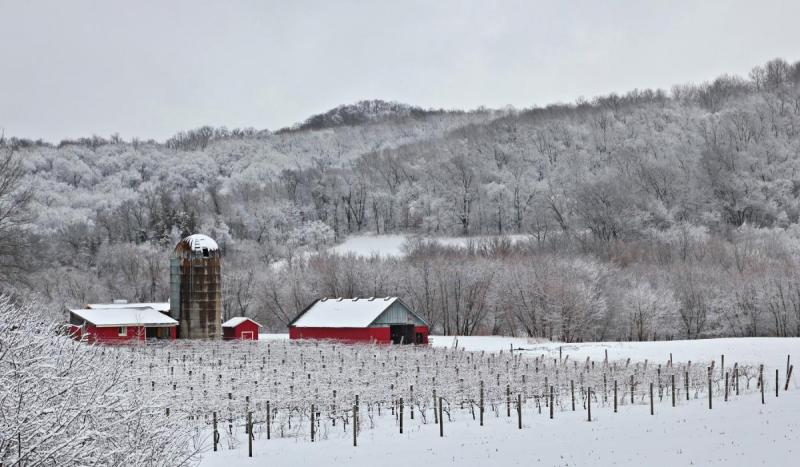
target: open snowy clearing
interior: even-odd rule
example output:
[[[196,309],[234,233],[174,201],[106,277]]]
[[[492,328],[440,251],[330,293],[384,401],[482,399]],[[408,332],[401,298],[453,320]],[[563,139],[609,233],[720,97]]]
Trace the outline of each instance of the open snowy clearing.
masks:
[[[703,399],[691,401],[690,405],[673,408],[666,401],[656,405],[656,413],[651,417],[647,406],[625,406],[616,414],[608,407],[595,409],[592,423],[587,422],[586,411],[579,408],[574,412],[558,412],[552,421],[544,411],[541,415],[532,411],[523,414],[523,430],[517,429],[516,413],[509,418],[502,412],[500,417],[488,416],[484,428],[468,418],[444,425],[444,437],[440,439],[437,424],[413,425],[400,435],[393,416],[385,416],[377,422],[374,429],[362,431],[356,448],[346,435],[314,443],[295,439],[255,439],[252,458],[248,458],[246,442],[236,449],[205,453],[201,465],[205,467],[225,467],[257,465],[289,466],[293,465],[406,466],[412,458],[415,464],[431,466],[538,465],[556,466],[593,465],[639,466],[714,465],[793,465],[800,454],[800,392],[795,388],[779,396],[768,395],[764,406],[755,393],[724,403],[720,401],[709,411]]]
[[[361,257],[379,256],[383,258],[400,258],[406,254],[405,248],[408,241],[416,237],[408,235],[385,235],[364,234],[348,236],[343,242],[328,248],[326,252],[341,255],[353,255]],[[471,237],[417,237],[446,246],[456,248],[465,248],[469,243],[496,238],[492,236],[475,236]],[[282,259],[275,262],[270,266],[275,270],[279,270],[286,266],[288,260]],[[530,237],[526,235],[511,235],[506,237],[513,243]],[[312,251],[303,251],[298,253],[298,257],[307,259],[316,253]]]
[[[367,256],[376,255],[386,257],[402,257],[405,253],[404,248],[407,241],[415,237],[404,235],[373,235],[365,234],[349,236],[342,243],[330,248],[329,252],[345,255],[352,254],[359,256]],[[458,248],[465,248],[469,243],[496,238],[491,236],[476,236],[472,237],[421,237],[428,241],[437,243],[443,246]],[[527,235],[511,235],[507,237],[512,243],[529,238]]]

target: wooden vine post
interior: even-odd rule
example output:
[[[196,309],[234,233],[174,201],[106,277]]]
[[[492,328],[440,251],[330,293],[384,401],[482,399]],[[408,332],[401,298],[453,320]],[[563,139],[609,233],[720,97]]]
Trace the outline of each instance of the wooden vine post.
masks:
[[[440,437],[443,437],[443,427],[444,423],[443,410],[443,398],[439,396],[439,419]]]
[[[247,411],[247,424],[248,446],[248,457],[253,457],[253,441],[254,437],[252,427],[253,427],[252,416],[252,412]],[[312,443],[314,438],[313,433],[313,405],[312,408]]]

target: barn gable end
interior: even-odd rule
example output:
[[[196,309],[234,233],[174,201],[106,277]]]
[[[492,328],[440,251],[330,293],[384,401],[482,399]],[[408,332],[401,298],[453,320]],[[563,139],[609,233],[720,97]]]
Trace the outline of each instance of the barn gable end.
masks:
[[[373,321],[370,325],[371,327],[380,326],[384,326],[388,324],[413,324],[417,326],[427,326],[427,323],[414,313],[400,300],[396,300]]]

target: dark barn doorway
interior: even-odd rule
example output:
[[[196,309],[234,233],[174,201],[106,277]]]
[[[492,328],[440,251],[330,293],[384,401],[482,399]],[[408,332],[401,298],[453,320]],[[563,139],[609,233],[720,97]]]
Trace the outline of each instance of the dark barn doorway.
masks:
[[[390,329],[391,339],[394,344],[414,344],[416,335],[414,324],[409,325],[390,325]]]

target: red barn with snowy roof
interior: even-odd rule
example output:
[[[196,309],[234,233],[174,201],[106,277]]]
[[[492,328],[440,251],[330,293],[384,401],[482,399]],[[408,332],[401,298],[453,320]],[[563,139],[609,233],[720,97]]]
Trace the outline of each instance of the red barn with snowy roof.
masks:
[[[98,308],[70,310],[70,335],[76,338],[84,337],[91,342],[118,343],[130,341],[156,339],[175,339],[178,322],[167,315],[150,307],[114,307],[110,308]]]
[[[299,314],[289,325],[289,339],[334,339],[355,342],[353,341],[405,344],[428,344],[429,325],[397,297],[386,297],[384,298],[323,298],[314,302]]]
[[[222,324],[223,338],[225,340],[258,340],[259,336],[259,330],[262,326],[260,324],[249,318],[243,317],[234,317]]]

